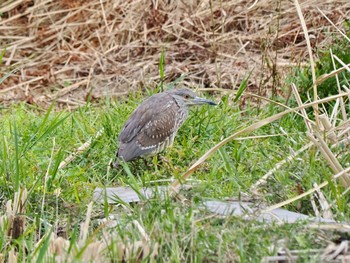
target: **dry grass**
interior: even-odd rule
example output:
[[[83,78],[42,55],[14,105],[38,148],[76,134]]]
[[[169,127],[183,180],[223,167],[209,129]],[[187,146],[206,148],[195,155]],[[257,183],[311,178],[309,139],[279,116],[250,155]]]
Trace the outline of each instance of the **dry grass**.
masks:
[[[293,2],[269,0],[253,1],[242,0],[236,1],[116,1],[104,0],[98,1],[68,0],[52,1],[9,0],[0,5],[1,18],[0,23],[0,46],[7,49],[3,59],[5,66],[0,74],[4,75],[14,69],[18,69],[1,84],[0,93],[0,103],[8,103],[14,100],[19,100],[37,104],[45,104],[56,98],[59,102],[73,106],[84,104],[88,95],[97,98],[105,96],[119,96],[140,87],[154,87],[160,80],[158,67],[160,54],[164,47],[166,53],[165,68],[166,83],[186,74],[183,82],[188,85],[195,85],[201,88],[209,87],[234,89],[248,72],[253,69],[253,74],[249,81],[249,90],[262,96],[270,91],[279,92],[281,84],[279,74],[291,65],[308,60],[305,38]],[[336,26],[341,27],[344,20],[350,13],[350,4],[348,0],[326,1],[309,0],[300,3],[309,32],[312,48],[318,47],[329,40],[330,34],[334,29],[317,8],[321,10]]]
[[[33,258],[40,262],[76,262],[77,257],[83,262],[106,262],[108,259],[108,249],[114,252],[114,259],[118,262],[127,262],[132,261],[139,262],[146,258],[151,262],[154,262],[154,258],[157,254],[158,246],[157,242],[153,244],[145,231],[138,221],[134,220],[132,224],[140,233],[140,240],[135,240],[132,242],[122,239],[113,229],[113,221],[103,221],[95,232],[90,233],[90,225],[93,203],[91,202],[88,206],[85,222],[81,223],[79,240],[68,240],[59,236],[50,230],[40,238],[40,234],[36,236],[37,242],[34,246],[36,247]],[[22,189],[18,192],[16,192],[14,200],[8,200],[6,204],[6,214],[0,216],[0,226],[1,230],[7,230],[7,238],[16,239],[27,231],[26,219],[24,215],[26,211],[27,193],[27,189]],[[16,249],[12,247],[8,255],[0,254],[1,263],[7,255],[8,262],[19,262]],[[97,238],[97,232],[102,232],[102,237]],[[43,252],[39,251],[43,249]]]

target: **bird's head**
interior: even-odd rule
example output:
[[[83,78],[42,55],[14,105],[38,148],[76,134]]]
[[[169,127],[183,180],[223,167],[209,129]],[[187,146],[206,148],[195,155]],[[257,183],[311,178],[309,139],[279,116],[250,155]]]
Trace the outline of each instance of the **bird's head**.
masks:
[[[208,100],[204,98],[198,97],[195,93],[188,89],[174,89],[169,91],[169,94],[174,97],[177,102],[182,104],[183,105],[188,106],[192,106],[206,104],[213,105],[217,105],[216,103],[210,100]]]

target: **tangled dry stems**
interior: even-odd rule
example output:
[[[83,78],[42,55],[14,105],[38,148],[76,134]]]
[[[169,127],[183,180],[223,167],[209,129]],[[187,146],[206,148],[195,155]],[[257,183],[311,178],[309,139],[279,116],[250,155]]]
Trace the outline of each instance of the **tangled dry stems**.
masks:
[[[7,49],[3,59],[4,66],[1,72],[2,77],[11,70],[15,70],[0,86],[0,102],[7,103],[18,100],[39,104],[51,103],[52,99],[71,106],[83,105],[89,95],[92,99],[107,96],[118,96],[142,87],[152,88],[160,82],[158,65],[161,52],[165,50],[165,70],[166,82],[172,81],[185,73],[184,84],[202,88],[209,87],[234,89],[248,72],[253,69],[249,84],[250,91],[263,95],[272,88],[277,92],[280,86],[279,73],[290,66],[308,60],[305,47],[305,39],[292,1],[263,0],[254,2],[246,0],[232,1],[152,1],[140,0],[136,1],[104,0],[97,1],[69,0],[54,1],[50,0],[34,1],[29,0],[15,1],[8,0],[0,6],[0,32],[0,46]],[[320,46],[327,42],[333,29],[317,9],[321,10],[339,27],[350,14],[350,4],[348,0],[327,1],[307,0],[301,4],[313,46]]]

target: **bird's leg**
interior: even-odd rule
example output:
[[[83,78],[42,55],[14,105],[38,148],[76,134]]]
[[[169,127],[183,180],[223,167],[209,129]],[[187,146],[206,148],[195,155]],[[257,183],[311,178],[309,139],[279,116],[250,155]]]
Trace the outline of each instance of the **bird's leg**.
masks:
[[[174,170],[174,167],[172,161],[167,158],[166,156],[162,155],[160,155],[159,158],[161,162],[162,165],[166,167],[167,170]]]
[[[158,166],[162,164],[159,162],[158,154],[157,154],[153,156],[152,157],[152,166],[155,167],[156,171],[158,171]],[[150,164],[149,162],[149,166],[151,166]]]
[[[145,166],[145,167],[149,167],[150,165],[148,161],[147,162],[147,158],[143,158],[142,157],[143,163]]]
[[[160,167],[164,166],[164,162],[166,164],[170,163],[169,162],[166,157],[165,158],[162,154],[158,153],[152,156],[152,162],[148,162],[148,167],[153,166],[156,170],[156,171],[160,170],[157,168]],[[145,159],[145,163],[147,163],[146,161]],[[168,166],[167,169],[169,168]]]

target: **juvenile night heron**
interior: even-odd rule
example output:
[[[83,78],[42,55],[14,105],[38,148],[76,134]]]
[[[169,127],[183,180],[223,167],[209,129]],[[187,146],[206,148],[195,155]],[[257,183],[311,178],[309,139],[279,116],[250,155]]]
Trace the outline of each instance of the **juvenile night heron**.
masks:
[[[188,116],[189,107],[202,104],[217,105],[214,102],[197,96],[195,93],[188,89],[174,89],[153,95],[146,100],[139,106],[136,109],[129,118],[123,128],[118,138],[119,144],[119,148],[116,154],[116,159],[112,166],[117,167],[119,159],[122,159],[127,162],[143,156],[152,155],[156,154],[162,151],[167,147],[171,146],[178,130]]]

